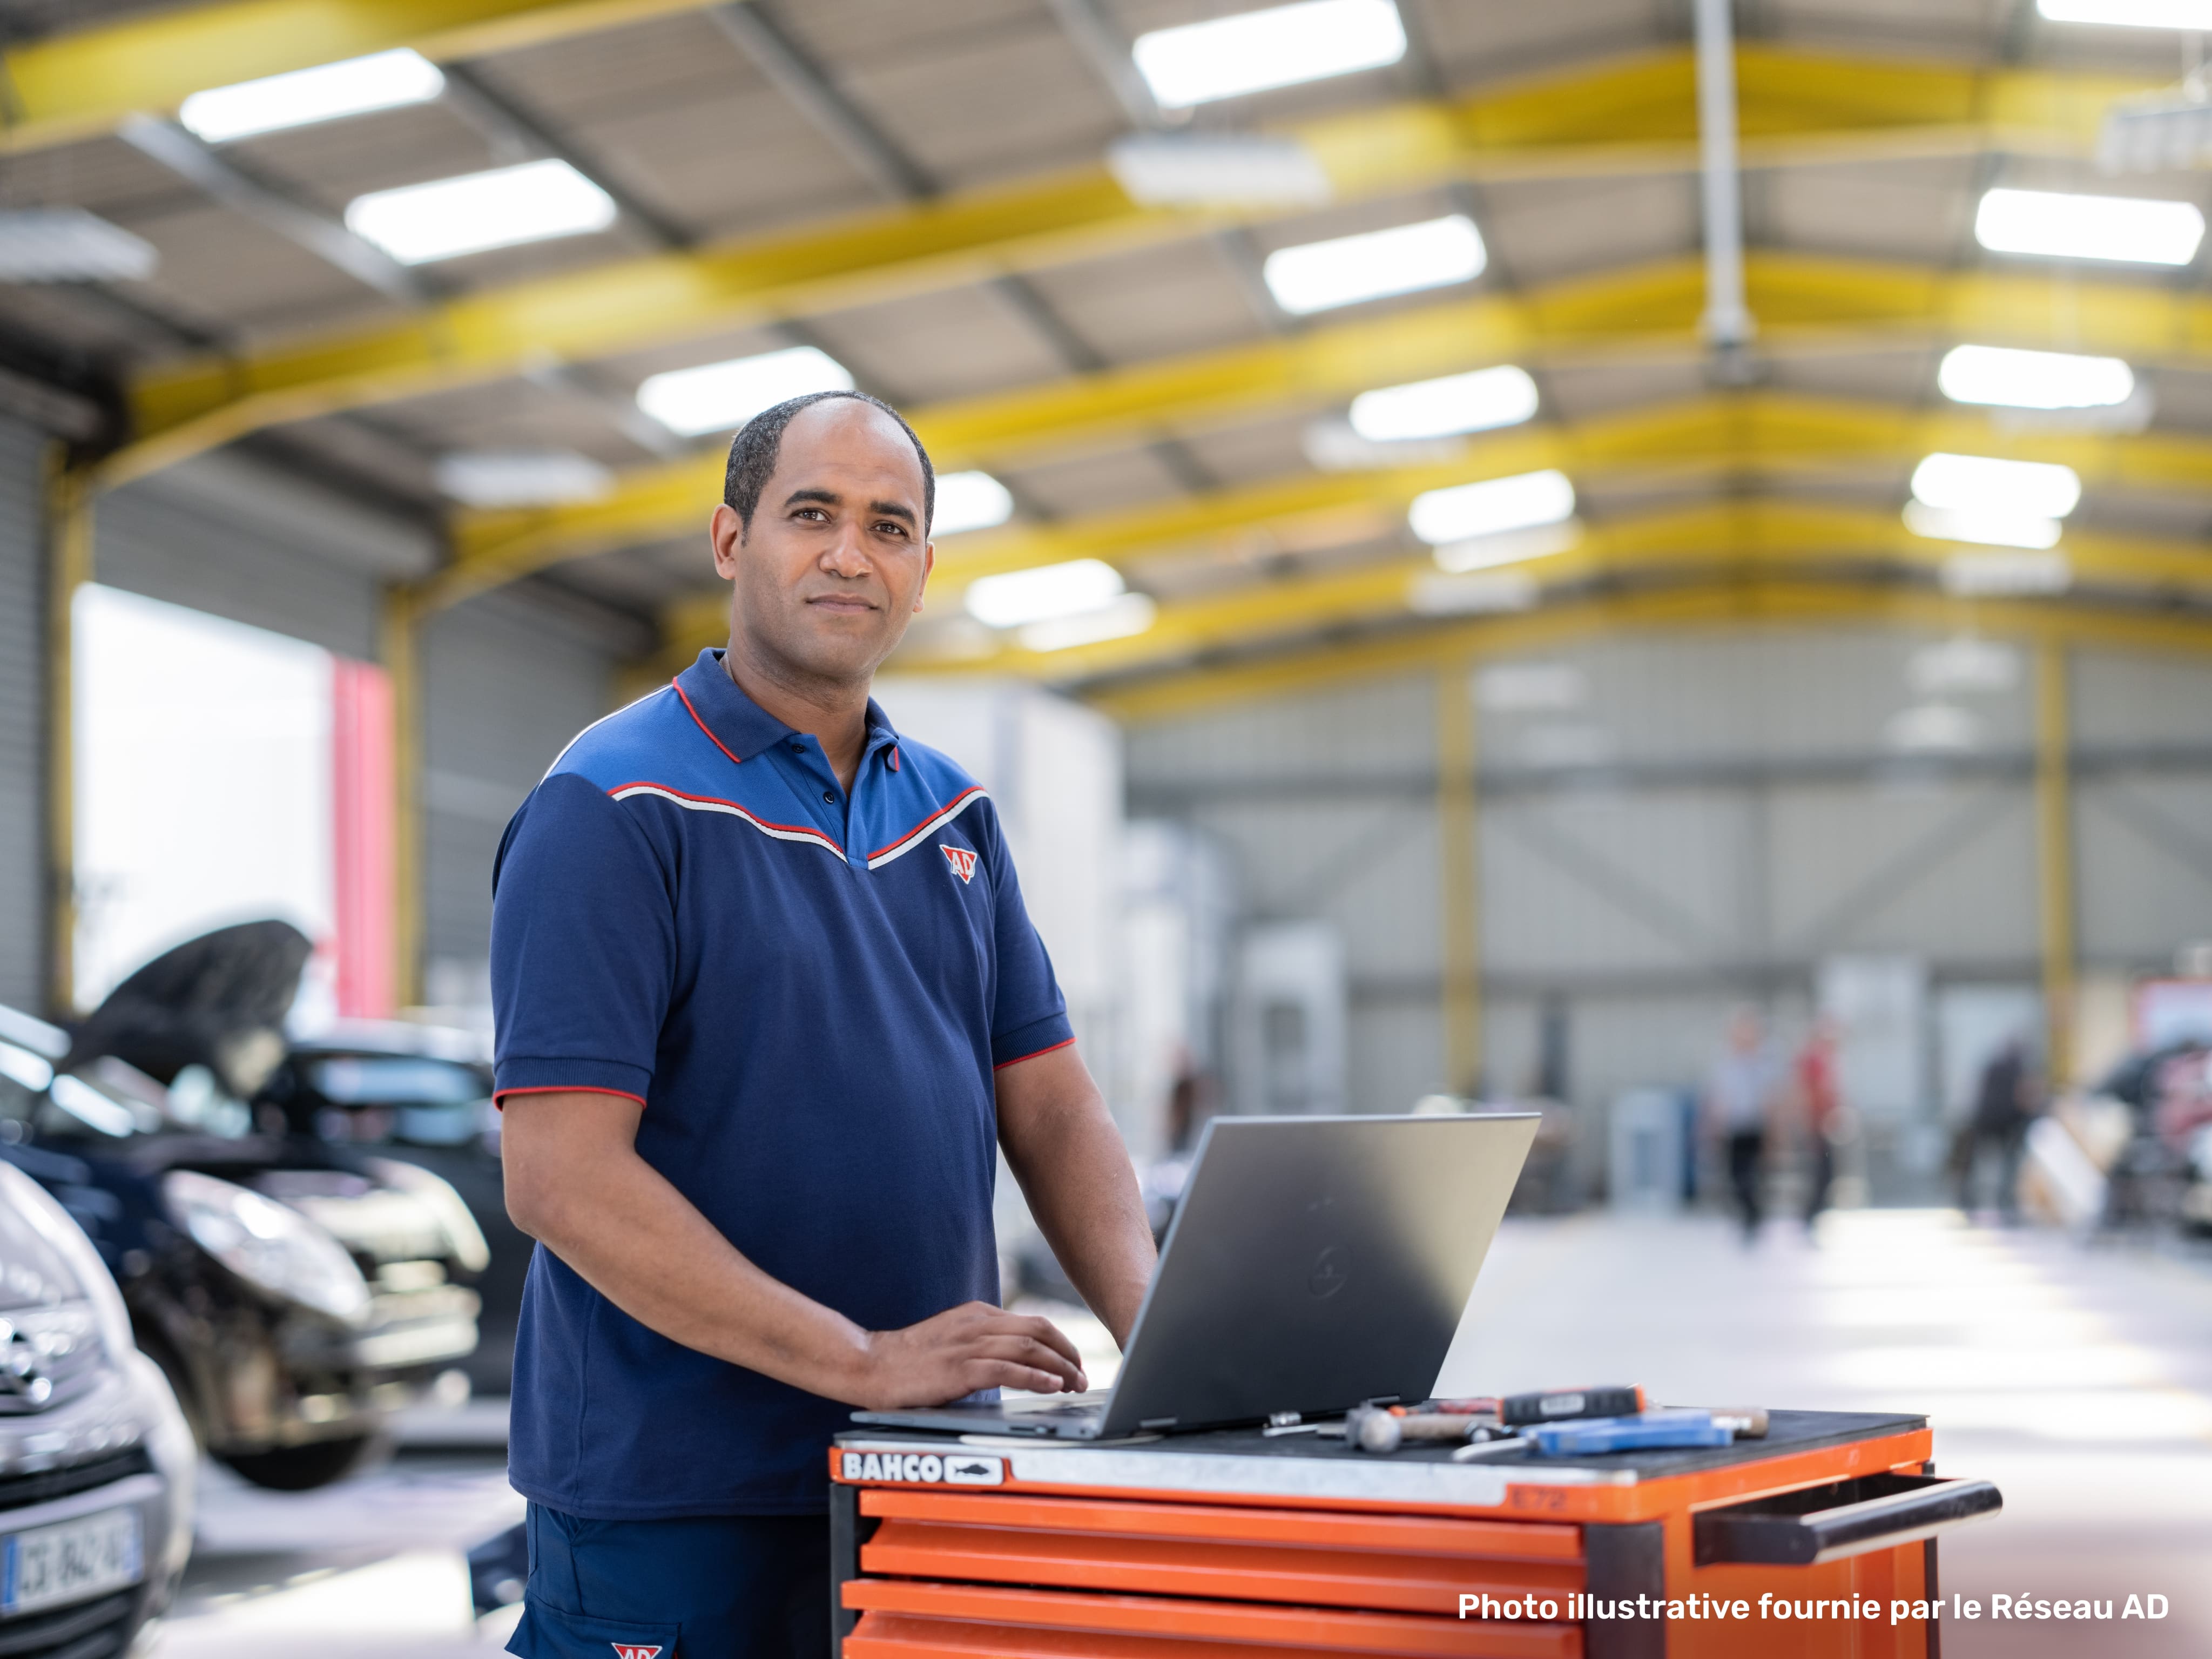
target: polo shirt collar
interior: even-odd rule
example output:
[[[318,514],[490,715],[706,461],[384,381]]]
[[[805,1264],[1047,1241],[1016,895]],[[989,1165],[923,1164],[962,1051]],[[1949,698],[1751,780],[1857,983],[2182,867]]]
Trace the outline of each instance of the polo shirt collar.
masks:
[[[722,649],[708,647],[673,683],[694,720],[722,751],[740,764],[794,735],[793,730],[763,709],[740,689],[724,667]],[[863,753],[872,755],[889,748],[895,755],[898,737],[879,705],[871,697],[865,714],[868,735]]]

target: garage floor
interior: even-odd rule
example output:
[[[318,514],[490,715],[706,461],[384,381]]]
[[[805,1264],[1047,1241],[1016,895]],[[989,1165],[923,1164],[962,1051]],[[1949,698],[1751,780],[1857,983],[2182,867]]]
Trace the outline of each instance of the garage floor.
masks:
[[[2080,1250],[2047,1234],[1969,1228],[1948,1213],[1887,1211],[1829,1217],[1815,1245],[1794,1227],[1774,1227],[1748,1252],[1719,1221],[1627,1222],[1600,1217],[1510,1224],[1485,1271],[1467,1343],[1447,1373],[1448,1386],[1486,1391],[1589,1381],[1638,1381],[1665,1401],[1926,1411],[1936,1419],[1941,1468],[1996,1480],[2007,1494],[2003,1516],[1961,1532],[1944,1547],[1943,1584],[1970,1595],[2169,1595],[2174,1611],[2162,1624],[1954,1626],[1945,1632],[1945,1659],[2123,1659],[2212,1652],[2212,1600],[2203,1567],[2212,1557],[2212,1262],[2124,1249]],[[211,1472],[185,1596],[158,1650],[170,1659],[287,1659],[310,1650],[326,1659],[439,1659],[497,1651],[514,1615],[471,1626],[461,1550],[520,1516],[494,1451],[412,1450],[387,1469],[321,1493],[292,1497],[258,1492]]]

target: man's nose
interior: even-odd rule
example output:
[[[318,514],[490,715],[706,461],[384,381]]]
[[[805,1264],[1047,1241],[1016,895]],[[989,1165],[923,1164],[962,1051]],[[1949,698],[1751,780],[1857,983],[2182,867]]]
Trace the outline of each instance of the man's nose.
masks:
[[[823,553],[821,562],[824,568],[833,574],[848,578],[857,578],[868,574],[872,568],[858,526],[848,526],[841,531]]]

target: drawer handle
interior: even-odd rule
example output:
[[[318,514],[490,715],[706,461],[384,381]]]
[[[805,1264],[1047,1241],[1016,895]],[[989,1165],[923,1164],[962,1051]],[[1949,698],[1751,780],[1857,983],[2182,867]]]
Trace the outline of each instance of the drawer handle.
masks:
[[[1954,1480],[1922,1475],[1883,1474],[1769,1497],[1749,1503],[1698,1512],[1693,1519],[1693,1559],[1698,1565],[1725,1564],[1811,1565],[1908,1543],[2002,1509],[1999,1489],[1988,1480]]]

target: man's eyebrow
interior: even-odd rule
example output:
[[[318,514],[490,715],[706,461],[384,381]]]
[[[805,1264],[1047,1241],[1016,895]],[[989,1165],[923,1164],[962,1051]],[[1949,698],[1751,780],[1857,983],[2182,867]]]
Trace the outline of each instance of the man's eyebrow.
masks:
[[[821,487],[808,487],[793,490],[786,497],[785,508],[804,503],[813,503],[834,507],[842,505],[843,498],[834,491]],[[870,511],[875,514],[899,519],[913,528],[919,528],[919,517],[911,507],[897,501],[879,500],[870,503]]]
[[[877,501],[871,503],[871,511],[875,514],[902,520],[911,527],[918,526],[918,517],[911,508],[901,502],[891,501]]]
[[[841,503],[842,498],[835,492],[823,488],[814,487],[799,489],[790,493],[784,502],[787,508],[797,504],[809,502],[836,506]]]

